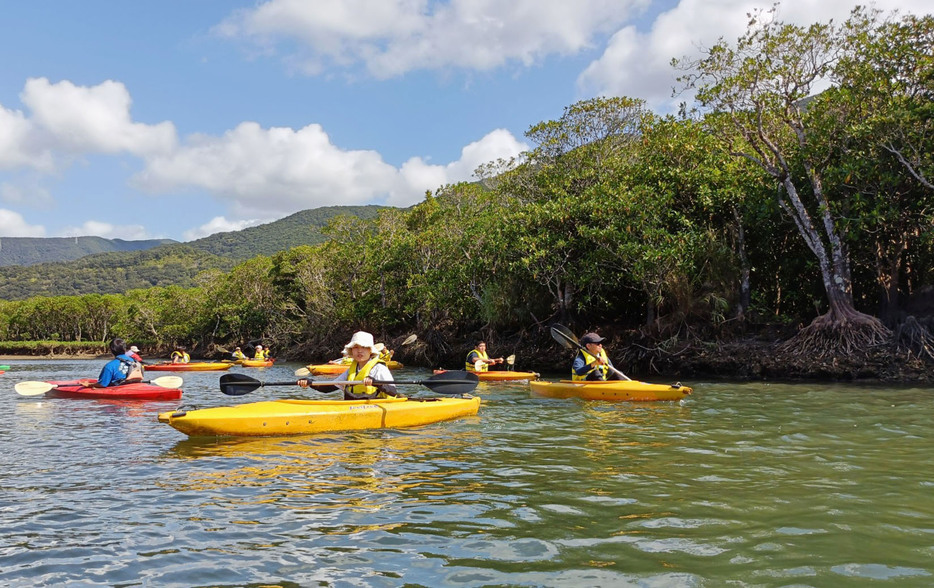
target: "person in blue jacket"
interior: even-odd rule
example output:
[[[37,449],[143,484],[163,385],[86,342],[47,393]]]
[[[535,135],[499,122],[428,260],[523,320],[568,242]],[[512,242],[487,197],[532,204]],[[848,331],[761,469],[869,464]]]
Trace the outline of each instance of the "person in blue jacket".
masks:
[[[135,360],[127,354],[125,341],[120,338],[115,338],[110,343],[110,349],[115,358],[108,362],[102,369],[94,387],[105,387],[122,384],[143,381],[143,368],[141,363]]]

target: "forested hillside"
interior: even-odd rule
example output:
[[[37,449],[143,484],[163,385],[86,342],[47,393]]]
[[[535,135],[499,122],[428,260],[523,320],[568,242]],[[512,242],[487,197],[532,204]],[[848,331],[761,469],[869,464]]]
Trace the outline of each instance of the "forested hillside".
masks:
[[[237,231],[219,233],[187,243],[191,247],[208,253],[241,261],[260,255],[269,256],[299,245],[314,245],[327,240],[320,230],[333,218],[342,215],[353,216],[366,220],[375,218],[382,206],[372,205],[368,206],[334,206],[305,210],[273,222]]]
[[[104,253],[86,256],[74,261],[23,266],[0,267],[0,299],[18,300],[40,295],[49,296],[122,293],[132,289],[174,285],[184,287],[196,286],[195,277],[205,270],[228,270],[235,264],[230,260],[203,252],[183,244],[174,244],[136,252]]]
[[[322,243],[326,239],[321,230],[333,218],[344,215],[365,220],[374,219],[383,206],[340,207],[334,206],[302,211],[276,221],[239,231],[220,233],[184,244],[168,240],[133,241],[111,240],[95,237],[61,238],[2,238],[0,244],[4,255],[11,248],[10,258],[57,259],[61,260],[0,265],[0,299],[17,300],[37,295],[69,295],[123,293],[129,289],[172,285],[184,287],[195,286],[194,278],[199,272],[209,269],[228,269],[238,262],[261,255],[269,256],[296,246]]]
[[[127,252],[145,250],[162,245],[176,243],[169,239],[134,240],[110,239],[93,236],[82,236],[80,237],[46,238],[20,237],[3,237],[0,241],[0,266],[23,265],[33,265],[41,263],[69,261],[93,254],[112,252]]]

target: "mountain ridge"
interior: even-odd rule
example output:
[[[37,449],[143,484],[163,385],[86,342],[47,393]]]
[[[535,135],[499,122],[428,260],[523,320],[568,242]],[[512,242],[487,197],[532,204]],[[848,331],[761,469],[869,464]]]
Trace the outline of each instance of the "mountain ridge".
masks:
[[[335,206],[304,210],[272,222],[236,231],[224,232],[184,243],[166,239],[141,241],[106,240],[100,237],[38,238],[0,237],[0,252],[7,250],[19,251],[24,247],[34,247],[30,259],[45,259],[27,264],[0,264],[0,300],[18,300],[32,297],[92,294],[119,294],[131,289],[176,285],[187,288],[195,285],[198,274],[209,270],[228,271],[236,264],[261,255],[270,256],[299,245],[314,245],[326,241],[322,230],[333,217],[349,215],[365,219],[375,218],[385,206],[370,205],[366,206]],[[103,250],[77,257],[72,256],[90,247]]]

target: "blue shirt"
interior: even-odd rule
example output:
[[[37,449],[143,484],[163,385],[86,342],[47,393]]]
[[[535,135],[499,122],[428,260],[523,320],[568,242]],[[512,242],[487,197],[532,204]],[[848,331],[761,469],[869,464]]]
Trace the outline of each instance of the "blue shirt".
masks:
[[[106,364],[102,369],[98,378],[98,385],[105,387],[118,384],[126,379],[134,360],[125,354],[118,356]]]

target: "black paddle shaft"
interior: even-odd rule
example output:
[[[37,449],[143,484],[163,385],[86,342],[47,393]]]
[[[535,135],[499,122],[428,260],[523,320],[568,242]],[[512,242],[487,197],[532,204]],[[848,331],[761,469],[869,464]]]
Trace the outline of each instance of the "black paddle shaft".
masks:
[[[373,385],[390,384],[410,384],[423,385],[437,393],[454,395],[469,393],[476,388],[479,378],[474,374],[464,371],[453,371],[439,374],[423,380],[373,381]],[[245,395],[261,387],[297,385],[297,380],[280,382],[264,382],[243,374],[226,374],[220,377],[220,385],[222,393],[234,396]],[[361,384],[363,381],[318,381],[306,380],[311,387],[333,387],[337,384]]]

